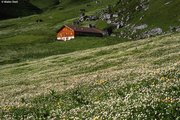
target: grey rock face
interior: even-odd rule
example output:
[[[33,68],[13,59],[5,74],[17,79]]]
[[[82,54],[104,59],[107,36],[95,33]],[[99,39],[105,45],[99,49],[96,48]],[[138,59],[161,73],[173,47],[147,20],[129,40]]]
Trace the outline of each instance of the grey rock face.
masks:
[[[163,5],[168,5],[173,1],[168,1],[170,2],[167,2]]]
[[[177,26],[173,27],[175,26],[170,26],[170,32],[180,32],[180,26]]]
[[[118,14],[113,14],[114,19],[115,18],[118,18]]]
[[[104,14],[103,17],[103,19],[108,20],[111,18],[111,14]]]
[[[135,26],[134,29],[137,30],[141,30],[147,28],[149,26],[146,24],[142,24],[144,25]]]
[[[163,33],[163,30],[160,28],[155,28],[149,31],[144,32],[141,37],[144,38],[148,37],[153,36],[159,35]]]
[[[155,28],[151,30],[147,33],[150,35],[154,36],[155,35],[159,35],[163,33],[163,30],[160,28]]]
[[[180,27],[176,29],[176,32],[180,32]]]

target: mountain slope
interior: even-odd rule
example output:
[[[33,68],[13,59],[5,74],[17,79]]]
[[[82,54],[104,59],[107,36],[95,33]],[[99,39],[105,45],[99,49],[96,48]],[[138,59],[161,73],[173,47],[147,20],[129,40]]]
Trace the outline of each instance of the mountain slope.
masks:
[[[169,29],[169,26],[176,26],[180,24],[180,13],[179,15],[180,7],[180,1],[176,0],[173,1],[169,0],[132,0],[119,0],[119,1],[114,8],[114,11],[122,11],[119,13],[124,13],[122,14],[121,14],[120,18],[126,17],[130,17],[128,21],[129,23],[134,24],[143,24],[141,23],[147,24],[152,27],[160,27],[164,29]],[[143,19],[140,19],[141,18]]]
[[[31,3],[35,6],[43,10],[57,5],[59,4],[59,0],[30,0],[30,4]]]
[[[118,15],[118,17],[112,17],[109,19],[105,21],[109,22],[112,26],[116,26],[113,28],[117,28],[119,29],[114,29],[114,34],[117,36],[125,38],[134,39],[140,39],[145,38],[151,36],[155,36],[161,34],[172,32],[179,32],[180,30],[180,13],[179,15],[180,9],[180,1],[178,0],[128,0],[118,0],[118,2],[112,6],[111,6],[105,11],[111,14]]]
[[[137,34],[146,32],[154,28],[162,28],[163,31],[168,30],[170,26],[179,26],[179,14],[175,14],[173,18],[174,13],[179,12],[179,0],[175,0],[171,1],[167,0],[106,0],[61,0],[59,5],[56,0],[48,0],[43,6],[44,0],[30,0],[25,2],[20,3],[21,7],[31,13],[32,9],[43,9],[43,13],[20,18],[5,20],[0,21],[0,115],[0,119],[34,119],[56,119],[92,119],[96,120],[107,119],[133,119],[167,119],[171,120],[179,118],[180,94],[180,33],[168,33],[168,34],[140,40],[130,40],[124,39],[120,36],[98,38],[92,37],[76,37],[75,40],[64,42],[55,41],[56,32],[63,24],[72,24],[73,21],[79,19],[81,9],[85,9],[87,15],[104,15],[107,8],[111,8],[110,13],[119,14],[118,18],[112,18],[118,22],[124,21],[125,25],[114,32],[121,35],[122,31],[128,34],[132,32],[136,26],[147,24],[147,28],[140,30],[136,30]],[[106,20],[91,21],[93,25],[97,23],[99,27],[110,26]],[[89,21],[86,21],[79,25],[89,25]],[[25,7],[32,3],[34,7]],[[36,22],[41,18],[42,22]],[[15,13],[12,8],[12,14]]]
[[[81,2],[69,4],[67,3],[74,2],[69,0],[62,2],[63,8],[64,9],[60,9],[62,6],[57,5],[56,7],[49,10],[45,11],[41,14],[34,15],[15,19],[4,20],[0,21],[0,65],[17,63],[17,62],[36,59],[47,57],[52,55],[63,54],[79,50],[82,50],[92,48],[105,46],[119,43],[125,41],[125,39],[120,40],[115,38],[106,37],[102,38],[95,38],[87,37],[85,38],[81,37],[77,37],[75,41],[61,42],[55,41],[56,32],[62,25],[67,24],[72,24],[73,20],[77,18],[80,14],[80,9],[86,8],[86,13],[92,13],[97,11],[105,7],[108,0],[104,0],[105,3],[96,5],[94,1],[93,2],[88,0]],[[87,7],[85,3],[92,5]],[[43,22],[37,22],[40,18]],[[113,0],[110,2],[114,2],[117,0]],[[73,6],[73,4],[77,4]]]
[[[18,119],[22,117],[24,118],[45,119],[51,118],[58,119],[72,119],[77,118],[82,119],[87,118],[91,119],[95,118],[104,119],[109,119],[113,118],[122,119],[158,119],[171,119],[178,118],[179,107],[180,69],[180,49],[180,34],[175,34],[135,41],[132,41],[111,46],[75,52],[63,55],[57,55],[34,61],[24,62],[9,65],[5,65],[0,68],[0,79],[1,91],[0,95],[1,103],[2,118],[8,119],[12,117]],[[55,91],[62,91],[59,93]]]

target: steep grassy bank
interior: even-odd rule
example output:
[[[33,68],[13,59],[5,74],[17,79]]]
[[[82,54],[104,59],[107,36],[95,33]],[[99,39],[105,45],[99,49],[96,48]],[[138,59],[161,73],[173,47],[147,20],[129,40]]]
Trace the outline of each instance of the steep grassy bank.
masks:
[[[140,39],[145,38],[149,36],[155,36],[155,35],[167,33],[172,32],[179,31],[180,23],[180,13],[179,15],[180,9],[180,1],[176,0],[170,1],[172,0],[119,0],[116,5],[112,8],[112,13],[120,15],[113,21],[117,21],[120,22],[123,27],[114,31],[118,36],[130,38],[135,39]]]
[[[22,61],[37,59],[47,57],[52,55],[63,54],[79,50],[82,50],[92,48],[105,46],[119,43],[125,40],[118,40],[115,38],[78,38],[74,41],[64,42],[59,42],[55,41],[56,37],[56,32],[62,25],[66,24],[70,24],[80,13],[80,9],[86,8],[86,13],[93,12],[106,6],[107,0],[100,5],[96,5],[94,0],[93,2],[88,0],[81,2],[80,0],[76,2],[70,0],[60,2],[62,3],[63,9],[59,6],[57,6],[53,9],[47,11],[42,14],[36,15],[20,18],[0,21],[0,65],[16,63]],[[40,1],[33,4],[42,4],[44,1]],[[88,8],[85,3],[92,5]],[[35,22],[40,19],[44,22]],[[47,4],[51,4],[48,1]],[[35,2],[34,0],[30,2]],[[116,0],[113,0],[112,3]]]
[[[128,17],[130,18],[127,20],[128,24],[133,24],[137,25],[146,24],[151,28],[155,27],[159,27],[163,29],[164,31],[169,30],[169,26],[176,26],[180,25],[180,20],[179,22],[180,16],[179,12],[180,10],[180,1],[176,0],[173,1],[169,0],[142,0],[144,1],[137,0],[131,1],[133,0],[119,0],[118,4],[112,9],[115,11],[120,11],[119,14],[120,14],[119,18],[124,18],[124,20],[125,22]]]
[[[30,4],[31,3],[35,6],[43,10],[45,10],[52,7],[58,5],[59,3],[60,5],[59,0],[30,0]]]
[[[180,111],[179,107],[180,105],[179,91],[180,85],[180,49],[180,34],[174,34],[136,41],[132,41],[110,46],[108,47],[98,48],[75,52],[63,55],[57,55],[34,61],[24,62],[9,65],[5,65],[0,68],[1,112],[2,119],[12,118],[17,119],[21,118],[28,119],[58,119],[62,118],[69,119],[93,119],[143,119],[178,119]]]
[[[149,7],[145,6],[144,10],[138,12],[134,10],[141,8],[141,0],[100,0],[100,4],[95,1],[87,0],[64,0],[57,5],[56,0],[49,1],[43,5],[43,0],[36,1],[30,0],[33,5],[46,11],[41,14],[25,17],[0,21],[0,115],[0,119],[4,120],[11,119],[58,119],[92,119],[96,120],[107,119],[168,119],[170,120],[179,119],[180,111],[180,49],[180,33],[172,34],[168,34],[161,36],[140,40],[128,40],[117,37],[106,37],[102,38],[86,37],[78,37],[74,40],[66,42],[61,42],[55,41],[56,32],[62,25],[71,23],[80,16],[80,9],[86,8],[86,15],[94,15],[94,13],[102,11],[109,3],[115,12],[121,11],[123,16],[119,15],[119,21],[123,17],[124,20],[129,19],[125,28],[119,29],[115,32],[121,33],[124,30],[128,32],[137,25],[148,24],[147,29],[143,29],[141,32],[154,28],[161,27],[163,31],[169,29],[169,26],[179,26],[179,0],[172,1],[166,0],[157,1],[153,0],[149,0]],[[93,24],[97,24],[101,29],[105,26],[110,26],[105,22],[106,21],[92,21]],[[90,23],[86,21],[81,25],[87,25]],[[123,4],[117,3],[117,1],[123,2]],[[40,18],[43,22],[37,22]],[[139,8],[136,8],[138,4]]]
[[[128,41],[125,39],[119,39],[119,41],[116,37],[112,38],[108,37],[109,38],[105,38],[85,37],[79,37],[74,40],[65,42],[60,41],[56,41],[56,38],[52,39],[49,37],[48,37],[41,35],[19,35],[14,37],[8,38],[1,40],[0,47],[0,65],[17,63],[20,62],[25,61],[29,61],[54,55],[60,54],[64,54],[76,51],[83,50],[91,48],[94,48],[101,47]]]

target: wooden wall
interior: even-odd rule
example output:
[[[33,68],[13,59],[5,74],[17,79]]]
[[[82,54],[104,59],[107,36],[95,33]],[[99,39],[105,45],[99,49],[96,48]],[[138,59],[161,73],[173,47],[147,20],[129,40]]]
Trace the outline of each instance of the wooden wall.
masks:
[[[59,32],[58,31],[57,37],[68,37],[75,36],[75,34],[73,30],[67,27],[62,28]]]

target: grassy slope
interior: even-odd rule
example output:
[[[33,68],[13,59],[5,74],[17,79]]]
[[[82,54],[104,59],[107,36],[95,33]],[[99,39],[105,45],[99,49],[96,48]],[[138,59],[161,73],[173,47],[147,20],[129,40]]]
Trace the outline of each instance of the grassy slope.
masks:
[[[41,9],[46,9],[51,7],[55,5],[58,5],[59,4],[59,0],[30,0],[30,4],[31,3],[37,7]]]
[[[85,49],[97,47],[104,46],[118,43],[123,41],[121,40],[109,40],[114,38],[103,38],[100,42],[99,38],[95,39],[96,38],[89,38],[85,39],[79,38],[75,40],[77,41],[71,41],[66,43],[62,42],[53,42],[55,41],[56,31],[65,23],[72,23],[72,20],[78,16],[79,16],[79,10],[82,8],[86,8],[87,13],[96,11],[97,10],[107,5],[104,1],[101,5],[96,5],[95,2],[89,2],[88,0],[84,2],[87,2],[93,6],[88,7],[87,8],[85,3],[80,1],[76,2],[71,1],[61,2],[64,7],[63,11],[58,9],[61,6],[57,6],[57,8],[47,11],[44,13],[39,15],[35,15],[27,17],[16,19],[12,19],[8,20],[0,21],[0,56],[1,60],[0,61],[0,65],[19,62],[34,59],[41,58],[57,54],[72,52],[73,51]],[[41,19],[44,21],[40,23],[36,23],[37,19]],[[72,3],[72,7],[68,7],[70,2]],[[117,0],[114,0],[111,2],[115,1]]]
[[[59,54],[63,54],[75,51],[86,49],[99,47],[106,46],[119,43],[121,42],[125,42],[125,40],[119,40],[115,38],[97,38],[91,37],[93,38],[84,37],[80,37],[72,41],[66,42],[61,42],[53,40],[49,41],[48,42],[49,37],[30,35],[18,35],[18,36],[11,38],[3,39],[1,42],[1,50],[0,52],[1,56],[0,65],[6,64],[10,64],[19,62],[23,61],[27,61],[35,59],[42,58],[53,55]],[[23,40],[26,39],[26,41]]]
[[[163,28],[165,30],[169,29],[169,26],[176,26],[180,25],[180,20],[179,22],[180,16],[180,14],[178,14],[180,10],[180,1],[176,0],[175,1],[165,0],[160,1],[160,0],[158,1],[154,1],[150,2],[150,7],[148,8],[150,8],[145,15],[144,19],[142,21],[143,23],[147,23],[149,25],[153,27],[157,26]],[[166,2],[171,2],[167,5],[164,4],[166,3],[168,3]]]
[[[114,11],[123,10],[125,7],[125,12],[124,10],[123,15],[127,16],[127,13],[131,13],[128,15],[130,16],[130,20],[128,23],[139,25],[143,24],[147,24],[149,27],[150,28],[160,27],[161,28],[165,31],[169,30],[169,27],[172,26],[179,26],[180,24],[180,20],[179,22],[180,16],[179,12],[180,10],[180,1],[178,0],[172,0],[174,1],[168,0],[149,0],[149,4],[148,10],[146,11],[140,11],[140,12],[135,10],[136,6],[138,6],[140,2],[139,0],[131,0],[125,1],[127,0],[122,0],[120,1],[124,1],[125,4],[121,4],[121,2],[114,7]],[[144,16],[142,20],[139,19],[143,16]],[[144,0],[147,1],[148,1],[148,0]],[[168,3],[170,4],[165,4]],[[121,15],[120,17],[122,17]]]
[[[77,38],[76,40],[67,42],[54,42],[56,30],[65,23],[69,23],[79,15],[79,9],[86,8],[88,13],[92,13],[106,6],[109,0],[103,0],[102,5],[97,5],[93,2],[86,1],[93,6],[88,7],[80,0],[76,2],[73,0],[67,0],[63,4],[64,8],[61,10],[62,6],[58,6],[40,15],[35,15],[23,18],[0,21],[0,98],[0,115],[4,117],[0,119],[6,119],[13,116],[15,120],[23,117],[32,116],[32,119],[46,118],[50,116],[55,117],[74,119],[73,117],[78,117],[82,119],[87,118],[107,119],[115,116],[120,119],[128,118],[133,119],[138,117],[142,119],[156,117],[162,119],[175,119],[179,114],[179,93],[180,83],[179,79],[180,55],[179,46],[180,34],[161,36],[144,40],[124,42],[122,39],[116,38]],[[39,23],[35,22],[39,18],[45,22]],[[101,46],[113,45],[108,47]],[[137,22],[135,18],[133,22]],[[147,19],[150,21],[155,19]],[[113,0],[112,3],[117,0]]]
[[[76,117],[81,119],[88,118],[111,119],[109,118],[128,119],[148,119],[153,118],[166,119],[174,119],[178,117],[179,113],[180,97],[179,91],[180,85],[180,49],[180,34],[175,34],[140,40],[123,43],[106,47],[98,48],[75,52],[63,55],[57,55],[34,61],[24,62],[9,65],[5,65],[0,68],[0,83],[1,109],[5,118],[5,114],[12,115],[18,119],[23,116],[26,118],[31,116],[33,119],[44,118],[64,118],[73,119]],[[54,91],[65,91],[60,94]],[[38,97],[37,96],[41,94],[46,94]]]

